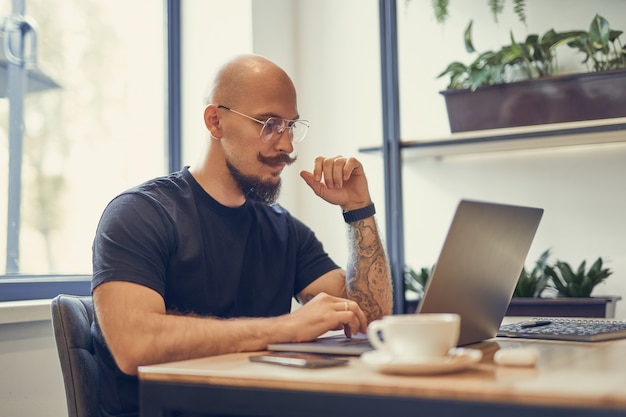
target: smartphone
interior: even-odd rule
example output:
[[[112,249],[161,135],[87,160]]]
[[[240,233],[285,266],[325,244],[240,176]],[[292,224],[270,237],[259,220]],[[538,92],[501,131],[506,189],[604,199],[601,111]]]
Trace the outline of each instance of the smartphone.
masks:
[[[288,366],[304,368],[317,368],[337,366],[345,365],[350,361],[347,359],[338,358],[314,354],[281,352],[282,353],[271,353],[259,355],[254,355],[249,357],[250,361],[267,363]]]

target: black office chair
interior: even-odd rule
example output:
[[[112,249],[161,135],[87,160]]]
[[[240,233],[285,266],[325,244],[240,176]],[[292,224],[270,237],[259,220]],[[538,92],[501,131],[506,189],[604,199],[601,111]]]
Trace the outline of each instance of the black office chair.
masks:
[[[94,354],[94,350],[90,332],[90,326],[94,319],[92,297],[65,295],[61,294],[54,298],[51,303],[52,323],[58,351],[64,383],[69,417],[98,417],[99,403],[99,384],[98,369]]]

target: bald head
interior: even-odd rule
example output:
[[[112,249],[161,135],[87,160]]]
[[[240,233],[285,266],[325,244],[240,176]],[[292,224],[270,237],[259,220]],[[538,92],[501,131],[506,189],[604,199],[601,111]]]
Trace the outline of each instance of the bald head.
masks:
[[[252,98],[258,93],[269,92],[279,90],[295,95],[295,88],[292,81],[285,71],[269,59],[258,55],[239,55],[222,66],[218,72],[215,78],[205,104],[223,104],[237,108],[242,103]]]

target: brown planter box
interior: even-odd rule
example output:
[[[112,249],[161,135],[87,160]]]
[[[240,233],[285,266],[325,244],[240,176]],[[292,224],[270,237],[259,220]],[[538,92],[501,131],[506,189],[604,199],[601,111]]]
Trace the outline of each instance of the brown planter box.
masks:
[[[510,303],[506,315],[510,316],[541,317],[580,317],[603,318],[611,318],[615,317],[615,309],[617,301],[622,298],[617,296],[615,297],[564,298],[513,298]]]
[[[473,92],[469,90],[450,90],[439,92],[445,97],[451,132],[457,132],[554,123],[622,117],[626,117],[626,70],[576,74],[497,85],[481,87]]]

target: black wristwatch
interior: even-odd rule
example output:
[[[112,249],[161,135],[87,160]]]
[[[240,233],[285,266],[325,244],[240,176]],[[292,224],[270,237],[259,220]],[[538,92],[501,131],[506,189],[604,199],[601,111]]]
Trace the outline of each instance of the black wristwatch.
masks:
[[[365,219],[372,216],[376,213],[374,203],[373,203],[365,207],[359,209],[348,211],[343,211],[343,216],[346,223],[350,223]]]

